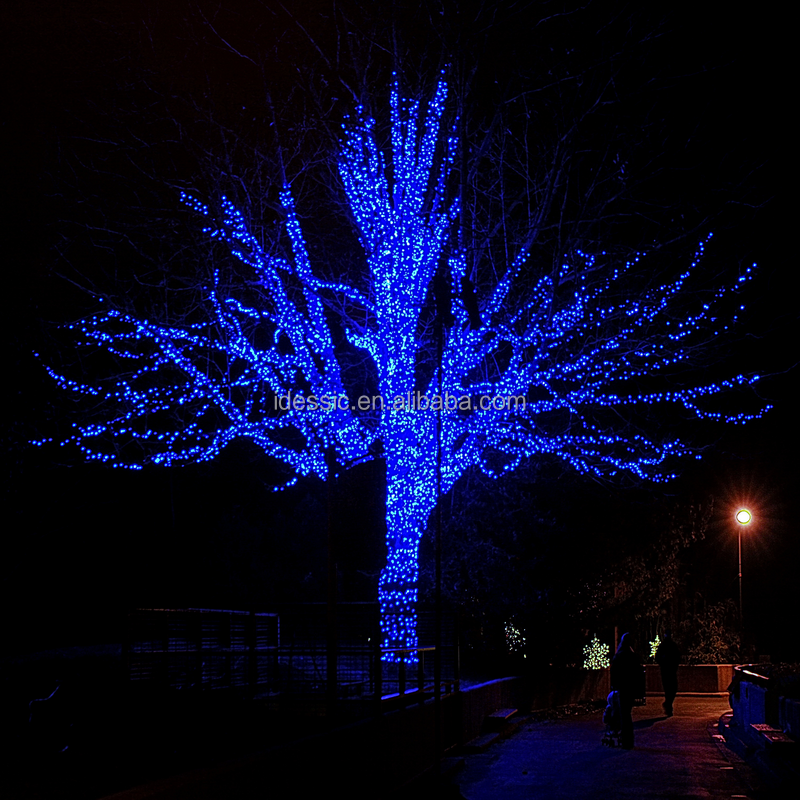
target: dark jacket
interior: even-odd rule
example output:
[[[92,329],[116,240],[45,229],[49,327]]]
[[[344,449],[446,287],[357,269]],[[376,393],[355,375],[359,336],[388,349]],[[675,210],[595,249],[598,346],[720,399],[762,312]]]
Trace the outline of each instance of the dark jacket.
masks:
[[[656,662],[660,665],[662,671],[676,671],[680,662],[680,652],[676,644],[671,638],[666,638],[659,646],[655,658]]]
[[[645,686],[644,669],[638,656],[626,641],[624,636],[611,663],[611,688],[629,697],[637,698],[645,696]]]

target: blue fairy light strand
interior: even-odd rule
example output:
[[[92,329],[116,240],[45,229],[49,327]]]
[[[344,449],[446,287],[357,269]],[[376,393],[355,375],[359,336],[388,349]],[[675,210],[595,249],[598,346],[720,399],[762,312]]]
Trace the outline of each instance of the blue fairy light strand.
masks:
[[[443,125],[449,90],[443,76],[427,104],[402,97],[397,75],[390,90],[390,152],[382,150],[363,108],[344,121],[338,169],[369,271],[367,295],[349,283],[324,281],[315,275],[289,184],[279,192],[291,252],[282,259],[265,251],[234,204],[224,196],[217,210],[184,192],[180,200],[203,219],[203,231],[254,273],[258,293],[222,289],[217,272],[205,295],[207,322],[168,326],[108,308],[71,326],[80,345],[109,353],[132,368],[94,384],[71,379],[46,366],[49,374],[64,390],[92,397],[107,413],[101,420],[76,425],[60,444],[75,444],[85,458],[119,468],[139,469],[148,464],[172,466],[212,460],[234,439],[247,439],[284,464],[290,475],[277,491],[307,476],[329,478],[332,453],[341,467],[380,457],[386,459],[386,518],[388,557],[378,585],[385,661],[416,663],[416,614],[419,543],[436,502],[436,411],[393,402],[413,395],[420,352],[419,325],[439,265],[446,262],[454,325],[446,331],[441,367],[430,377],[426,396],[470,397],[469,407],[442,413],[442,491],[446,493],[467,470],[479,469],[491,477],[509,473],[527,459],[549,454],[579,470],[605,479],[628,475],[653,482],[671,479],[678,459],[699,455],[690,445],[660,429],[646,433],[647,418],[671,407],[691,418],[741,424],[760,417],[770,406],[753,413],[725,413],[704,407],[716,395],[752,386],[759,377],[741,374],[721,381],[671,387],[664,391],[639,388],[638,381],[691,367],[698,348],[737,321],[738,313],[724,325],[718,322],[720,300],[739,293],[753,277],[755,265],[687,311],[687,300],[709,239],[700,243],[688,266],[670,281],[630,296],[624,289],[647,255],[639,252],[620,264],[607,253],[573,252],[556,274],[544,273],[521,300],[520,279],[534,269],[528,250],[516,252],[496,285],[481,287],[480,325],[476,330],[458,290],[468,273],[465,252],[453,247],[460,201],[447,196],[459,138]],[[359,413],[348,398],[326,311],[326,296],[337,295],[360,309],[358,319],[344,317],[347,339],[373,360],[384,407],[369,416]],[[481,403],[487,399],[517,398],[517,404]],[[292,394],[302,402],[276,404]],[[644,424],[633,433],[636,418]]]

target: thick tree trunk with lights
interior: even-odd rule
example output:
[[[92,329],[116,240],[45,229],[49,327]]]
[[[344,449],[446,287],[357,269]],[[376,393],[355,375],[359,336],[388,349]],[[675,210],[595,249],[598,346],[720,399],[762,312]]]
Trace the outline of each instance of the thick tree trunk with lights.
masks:
[[[642,253],[623,258],[599,248],[590,252],[566,246],[556,263],[538,263],[530,248],[539,228],[518,240],[505,235],[504,217],[493,228],[496,245],[491,268],[480,267],[480,248],[466,252],[464,242],[477,238],[474,212],[466,237],[455,168],[459,151],[457,118],[447,126],[448,86],[442,77],[429,98],[403,99],[397,80],[390,90],[390,143],[383,147],[374,121],[361,109],[345,124],[338,165],[341,184],[367,269],[340,282],[323,281],[311,260],[289,182],[279,192],[288,246],[268,246],[253,234],[244,216],[226,199],[217,209],[184,192],[182,200],[203,219],[205,233],[251,273],[251,278],[233,287],[217,270],[205,296],[205,318],[169,325],[114,309],[101,310],[75,326],[87,347],[104,349],[125,368],[105,382],[80,382],[50,371],[64,388],[93,398],[97,415],[67,436],[88,458],[135,470],[146,464],[175,465],[211,460],[233,439],[247,439],[284,465],[291,475],[286,485],[309,475],[328,480],[331,470],[382,457],[386,464],[388,561],[380,580],[384,659],[415,662],[418,545],[439,496],[471,469],[499,476],[540,455],[559,458],[578,470],[604,478],[669,479],[679,458],[694,454],[693,448],[658,423],[665,409],[690,417],[742,422],[755,415],[724,414],[708,409],[710,397],[754,383],[756,375],[738,375],[712,384],[695,370],[698,353],[724,325],[717,307],[738,294],[752,274],[749,268],[732,283],[695,298],[691,293],[705,241],[689,262],[658,286],[641,278]],[[367,356],[377,377],[379,401],[349,396],[340,361],[342,329],[350,345]],[[438,364],[433,333],[437,295],[449,317]],[[437,402],[443,404],[441,429],[441,481],[437,482]],[[539,224],[554,200],[550,190],[543,195]],[[562,162],[548,166],[555,186]]]

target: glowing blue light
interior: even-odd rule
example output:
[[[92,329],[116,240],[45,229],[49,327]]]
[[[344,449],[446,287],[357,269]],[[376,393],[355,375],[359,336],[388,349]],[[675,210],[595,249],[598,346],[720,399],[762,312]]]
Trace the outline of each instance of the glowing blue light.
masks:
[[[253,271],[260,292],[223,290],[217,275],[206,291],[207,322],[172,327],[109,309],[73,325],[83,345],[104,349],[130,366],[110,383],[86,384],[47,370],[63,389],[91,396],[107,411],[100,421],[77,425],[62,444],[75,443],[86,458],[133,470],[145,464],[176,465],[211,460],[233,439],[248,439],[290,469],[289,487],[304,475],[328,479],[332,453],[340,466],[374,459],[381,441],[387,481],[386,514],[388,561],[378,583],[385,661],[416,662],[416,613],[419,543],[436,503],[436,411],[392,403],[415,392],[415,368],[422,347],[417,331],[439,264],[448,264],[454,324],[446,333],[441,369],[431,376],[426,394],[446,393],[456,397],[525,397],[524,407],[495,404],[442,414],[442,492],[447,492],[464,472],[475,467],[494,477],[516,468],[523,460],[546,454],[560,458],[579,471],[605,478],[623,473],[658,482],[674,477],[674,459],[695,453],[666,429],[647,435],[634,414],[654,406],[680,408],[690,417],[740,424],[763,414],[722,414],[701,405],[715,395],[753,384],[757,376],[740,375],[715,383],[675,384],[667,391],[637,389],[638,379],[692,363],[699,345],[725,326],[713,323],[716,304],[753,277],[751,269],[686,312],[684,304],[706,244],[702,241],[690,265],[671,281],[629,297],[622,286],[646,254],[636,253],[625,263],[616,263],[607,252],[571,254],[556,277],[545,269],[521,303],[519,277],[534,270],[529,251],[519,250],[495,285],[479,286],[480,326],[476,326],[458,292],[468,275],[466,253],[451,247],[460,203],[447,197],[458,139],[442,127],[448,88],[442,78],[427,106],[402,98],[397,81],[390,90],[391,146],[384,154],[362,109],[343,125],[339,172],[369,269],[370,287],[366,294],[346,283],[326,283],[315,277],[289,185],[279,192],[291,251],[282,258],[266,252],[236,207],[225,197],[217,211],[184,192],[180,200],[202,217],[208,237],[226,243],[234,257]],[[343,320],[349,341],[372,358],[385,404],[377,417],[358,414],[349,403],[312,404],[308,398],[347,398],[324,301],[334,295],[347,299],[360,313]],[[271,400],[291,393],[305,401],[281,409]],[[573,276],[577,279],[568,293],[558,287]]]

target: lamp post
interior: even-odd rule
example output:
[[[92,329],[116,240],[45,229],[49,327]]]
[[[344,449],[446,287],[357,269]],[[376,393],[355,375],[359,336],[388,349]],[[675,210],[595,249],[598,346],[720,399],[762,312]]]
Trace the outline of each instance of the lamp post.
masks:
[[[743,527],[749,525],[752,521],[752,514],[748,508],[741,508],[735,512],[735,519],[738,524],[738,573],[739,595],[740,627],[740,631],[743,640],[743,622],[742,589],[742,542],[741,535]]]

